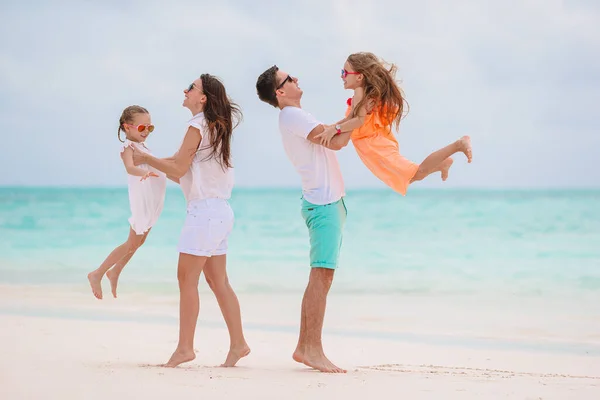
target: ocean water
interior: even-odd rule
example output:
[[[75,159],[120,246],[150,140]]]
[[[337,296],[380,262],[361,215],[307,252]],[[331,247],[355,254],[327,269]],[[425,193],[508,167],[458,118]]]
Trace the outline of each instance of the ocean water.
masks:
[[[568,296],[571,300],[600,300],[600,190],[440,190],[414,189],[405,198],[387,190],[348,191],[346,198],[348,214],[340,264],[332,291],[342,294],[386,294],[436,296],[506,295],[528,297]],[[75,284],[85,281],[86,274],[100,264],[112,249],[127,239],[129,210],[127,188],[0,188],[0,284]],[[229,273],[237,291],[249,293],[301,293],[305,287],[308,271],[308,235],[300,214],[300,191],[293,189],[235,189],[230,202],[236,217],[228,258]],[[145,242],[121,275],[131,290],[176,293],[177,240],[185,217],[185,203],[179,187],[169,187],[163,214]]]
[[[388,190],[348,191],[346,198],[348,213],[341,258],[328,301],[325,334],[339,334],[414,342],[562,352],[600,357],[600,190],[413,190],[404,198]],[[179,187],[169,187],[163,215],[121,275],[118,300],[110,298],[108,282],[104,281],[105,300],[99,302],[91,295],[86,276],[118,245],[127,239],[129,210],[127,188],[0,188],[0,314],[168,323],[176,327],[178,311],[177,258],[176,246],[185,216],[185,203]],[[299,304],[309,276],[309,247],[307,231],[300,214],[300,190],[237,189],[230,200],[236,219],[228,256],[229,277],[242,305],[245,327],[260,331],[297,332]],[[205,282],[200,283],[202,301],[201,326],[224,326],[219,310]]]

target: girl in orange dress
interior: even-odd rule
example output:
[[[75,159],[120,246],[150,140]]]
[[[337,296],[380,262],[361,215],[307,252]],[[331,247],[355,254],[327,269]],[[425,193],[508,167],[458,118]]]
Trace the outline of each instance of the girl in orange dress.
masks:
[[[464,153],[469,163],[472,159],[472,150],[469,136],[464,136],[453,143],[431,154],[419,164],[414,163],[401,155],[398,142],[392,131],[392,124],[397,130],[403,114],[405,100],[400,89],[395,80],[396,67],[392,64],[389,68],[371,52],[350,54],[341,73],[345,89],[354,89],[354,97],[349,99],[345,118],[332,126],[328,126],[319,136],[323,144],[328,143],[332,137],[343,132],[352,131],[351,140],[361,160],[373,174],[398,193],[405,195],[409,184],[418,181],[435,172],[440,172],[443,182],[447,179],[449,169],[453,162],[451,156],[458,152]]]

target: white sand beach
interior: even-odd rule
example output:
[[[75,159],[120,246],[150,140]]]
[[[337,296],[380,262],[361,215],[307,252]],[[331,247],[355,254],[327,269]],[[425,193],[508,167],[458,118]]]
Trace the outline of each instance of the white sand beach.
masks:
[[[157,301],[142,304],[142,297],[124,294],[123,298],[94,301],[83,291],[63,294],[49,289],[5,285],[0,289],[0,354],[0,399],[157,399],[161,398],[252,399],[352,399],[379,398],[437,399],[600,399],[600,359],[599,355],[572,354],[567,352],[494,348],[482,345],[474,346],[384,339],[331,333],[325,329],[324,344],[329,357],[339,365],[348,369],[347,375],[320,374],[291,360],[297,336],[293,324],[284,329],[265,328],[256,316],[276,314],[280,307],[274,294],[270,308],[256,299],[242,299],[243,309],[251,310],[245,318],[247,338],[253,352],[233,369],[216,367],[224,360],[228,347],[228,337],[224,324],[218,324],[218,310],[211,296],[204,295],[196,339],[197,359],[172,370],[158,366],[166,361],[175,347],[177,337],[176,298],[162,303],[170,318],[154,321],[150,318],[141,321],[130,312],[140,315],[144,309],[157,309]],[[334,299],[330,315],[340,308]],[[128,313],[117,313],[117,309],[125,309]]]

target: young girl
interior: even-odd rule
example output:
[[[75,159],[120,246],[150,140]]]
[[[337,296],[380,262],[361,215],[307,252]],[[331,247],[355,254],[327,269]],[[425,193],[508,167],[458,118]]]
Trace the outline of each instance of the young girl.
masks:
[[[165,174],[145,164],[134,167],[133,158],[133,148],[145,153],[151,154],[144,141],[154,129],[149,112],[145,108],[134,105],[126,108],[119,119],[118,138],[123,144],[121,148],[121,157],[128,175],[128,186],[130,207],[131,211],[129,236],[126,242],[115,248],[97,269],[87,275],[94,295],[97,299],[102,299],[102,292],[101,281],[105,273],[109,280],[113,297],[117,297],[116,293],[118,280],[120,273],[139,247],[143,244],[150,230],[157,220],[163,208],[166,189],[166,178]],[[125,132],[126,140],[121,140],[121,131]]]
[[[351,140],[360,158],[373,174],[398,193],[405,195],[409,184],[418,181],[435,172],[440,172],[443,182],[447,179],[449,169],[453,162],[451,156],[458,152],[464,153],[469,163],[472,161],[472,150],[469,136],[464,136],[455,142],[429,155],[421,164],[417,164],[403,157],[399,151],[399,145],[392,131],[392,125],[398,128],[403,111],[404,101],[402,93],[395,80],[396,67],[392,65],[389,69],[374,54],[366,52],[350,54],[344,65],[341,76],[344,82],[344,88],[354,90],[354,97],[349,99],[345,118],[333,126],[329,126],[319,136],[322,143],[328,143],[334,135],[352,130]]]

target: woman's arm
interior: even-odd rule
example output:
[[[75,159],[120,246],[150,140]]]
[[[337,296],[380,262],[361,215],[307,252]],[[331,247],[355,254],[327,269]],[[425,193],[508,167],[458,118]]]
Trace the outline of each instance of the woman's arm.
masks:
[[[174,177],[170,175],[166,175],[167,177],[167,178],[176,183],[179,184],[180,182],[179,178]]]
[[[171,178],[179,179],[187,172],[191,165],[195,154],[201,142],[201,135],[200,130],[194,127],[190,126],[186,134],[182,144],[178,152],[172,157],[164,159],[160,159],[143,152],[133,149],[133,156],[134,164],[138,165],[145,163],[163,172]]]
[[[127,172],[129,175],[142,177],[146,175],[148,171],[138,167],[134,165],[133,157],[134,147],[126,147],[121,153],[121,157]]]

